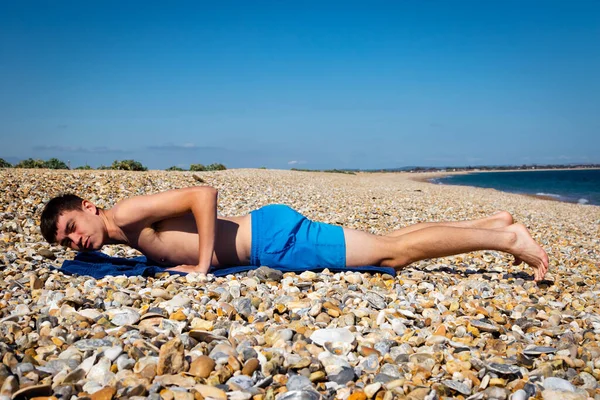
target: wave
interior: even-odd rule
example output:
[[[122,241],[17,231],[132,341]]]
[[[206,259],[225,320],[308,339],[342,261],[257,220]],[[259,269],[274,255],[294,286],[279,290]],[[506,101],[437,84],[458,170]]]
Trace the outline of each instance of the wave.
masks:
[[[580,198],[577,202],[579,204],[588,204],[589,202],[590,201],[584,198]]]
[[[560,198],[563,196],[556,194],[551,193],[547,193],[539,192],[541,193],[536,193],[537,196],[544,196],[556,198]]]

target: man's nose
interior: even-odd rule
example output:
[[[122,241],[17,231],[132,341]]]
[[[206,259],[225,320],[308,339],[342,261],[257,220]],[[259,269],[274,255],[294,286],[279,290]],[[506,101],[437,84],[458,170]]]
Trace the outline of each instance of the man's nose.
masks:
[[[80,242],[81,236],[78,234],[74,232],[69,235],[69,238],[73,244],[75,244],[78,246],[80,246]]]

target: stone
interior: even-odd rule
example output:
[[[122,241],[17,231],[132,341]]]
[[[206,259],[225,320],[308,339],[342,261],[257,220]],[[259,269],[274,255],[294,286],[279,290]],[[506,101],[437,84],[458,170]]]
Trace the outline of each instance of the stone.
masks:
[[[500,332],[500,327],[484,319],[479,320],[477,319],[473,319],[469,321],[471,325],[481,331],[485,332],[496,333]]]
[[[542,383],[544,389],[554,391],[575,392],[576,388],[569,382],[563,379],[555,377],[549,377],[544,379]]]
[[[296,391],[307,390],[312,390],[313,388],[312,382],[307,377],[300,375],[293,375],[288,378],[286,385],[288,391],[293,391],[298,390]]]
[[[471,393],[471,389],[468,386],[461,382],[453,380],[443,380],[441,383],[445,386],[453,390],[465,395],[469,395]]]
[[[262,266],[254,271],[254,276],[259,279],[260,282],[273,281],[278,282],[283,279],[283,273],[280,271],[266,266]]]
[[[194,376],[201,378],[207,378],[214,369],[216,364],[213,359],[205,355],[201,355],[194,360],[191,364],[189,369],[189,373]]]
[[[183,344],[180,338],[176,337],[161,346],[159,356],[157,368],[157,375],[170,374],[176,374],[183,371],[184,365],[184,349]]]
[[[216,400],[227,400],[227,396],[225,391],[216,387],[208,385],[198,384],[193,387],[197,392],[205,398],[213,398]]]
[[[425,399],[431,391],[431,389],[429,388],[419,387],[421,388],[416,388],[410,392],[407,396],[407,400],[425,400]]]
[[[169,373],[164,375],[158,375],[155,377],[153,382],[161,385],[162,386],[177,386],[186,388],[190,388],[194,386],[196,382],[193,377],[177,374],[170,375]]]
[[[346,399],[349,400],[366,400],[367,398],[366,394],[364,392],[360,391],[355,391]]]
[[[311,334],[310,339],[315,343],[321,346],[324,346],[326,342],[339,342],[351,344],[354,342],[355,338],[354,334],[347,328],[329,328],[327,329],[320,329],[315,331]]]
[[[260,363],[258,359],[256,358],[252,358],[250,359],[244,363],[244,365],[242,369],[242,374],[249,376],[253,376],[251,375],[260,367]]]
[[[56,256],[53,251],[43,248],[41,248],[37,250],[38,255],[51,260],[55,260],[56,258]]]
[[[506,364],[495,363],[491,363],[487,365],[488,369],[499,374],[507,375],[518,374],[520,373],[520,369],[518,366],[514,365]]]
[[[331,382],[334,382],[343,385],[351,381],[353,381],[356,376],[354,372],[354,368],[349,368],[343,367],[338,373],[332,374],[328,374],[327,376]]]
[[[140,315],[138,311],[131,308],[124,307],[120,309],[108,310],[106,312],[109,316],[112,323],[118,326],[131,325],[135,325],[140,319]]]
[[[247,319],[249,317],[253,314],[252,304],[251,303],[251,299],[247,298],[239,298],[234,302],[234,306],[238,314],[241,315]]]
[[[501,387],[495,386],[490,386],[483,392],[487,399],[501,400],[505,400],[508,398],[508,394],[509,394],[506,389]]]
[[[90,396],[92,400],[111,400],[116,392],[116,389],[113,387],[104,387],[104,388],[100,390],[95,392]]]
[[[318,392],[311,390],[303,390],[299,391],[288,391],[277,396],[277,400],[320,400],[321,396]]]
[[[582,389],[589,390],[596,390],[598,387],[598,383],[596,379],[593,375],[588,373],[584,371],[579,373],[579,379],[581,379],[582,383],[580,386]]]
[[[513,393],[510,399],[513,400],[528,400],[529,398],[529,397],[528,393],[524,390],[523,389],[519,389]]]
[[[378,382],[367,385],[364,389],[364,392],[368,398],[373,398],[377,392],[381,389],[382,385],[382,383]]]
[[[588,398],[587,393],[577,393],[564,391],[560,390],[545,389],[541,392],[543,400],[587,400]]]
[[[253,386],[254,382],[252,378],[248,376],[244,375],[237,375],[232,377],[227,381],[227,385],[233,385],[237,386],[240,390],[247,390],[251,388]]]
[[[538,356],[542,354],[555,354],[558,350],[552,347],[542,346],[536,346],[538,347],[534,347],[528,348],[523,350],[523,354],[527,355],[528,356]]]

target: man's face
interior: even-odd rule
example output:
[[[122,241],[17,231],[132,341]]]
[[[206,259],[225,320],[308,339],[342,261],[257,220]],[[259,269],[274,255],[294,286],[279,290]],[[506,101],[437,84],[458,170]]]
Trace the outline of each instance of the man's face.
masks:
[[[102,219],[97,213],[96,207],[90,202],[84,200],[82,210],[73,210],[65,212],[58,217],[56,241],[62,245],[77,251],[88,251],[97,250],[102,247],[104,236],[104,224]]]

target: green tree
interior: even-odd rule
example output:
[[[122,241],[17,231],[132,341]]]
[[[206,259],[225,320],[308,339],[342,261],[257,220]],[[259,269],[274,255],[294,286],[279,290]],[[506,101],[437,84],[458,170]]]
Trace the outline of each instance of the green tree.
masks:
[[[44,168],[55,169],[69,169],[69,168],[66,163],[56,158],[52,158],[46,161],[45,161],[43,166]]]
[[[172,166],[168,168],[167,167],[166,171],[183,171],[185,170],[181,168],[176,166]]]
[[[147,171],[147,168],[140,163],[140,162],[133,160],[115,160],[111,166],[111,169],[117,170],[138,171]]]
[[[215,171],[224,170],[228,169],[222,164],[218,163],[215,163],[208,165],[206,168],[207,171]]]
[[[74,169],[78,170],[90,170],[94,169],[90,166],[86,164],[86,165],[83,166],[79,166]]]
[[[206,171],[206,167],[204,165],[200,164],[191,164],[190,167],[190,171]]]
[[[0,168],[11,168],[12,166],[13,165],[1,158],[0,159]]]
[[[44,161],[40,159],[35,159],[30,158],[21,161],[14,167],[19,168],[44,168]]]

